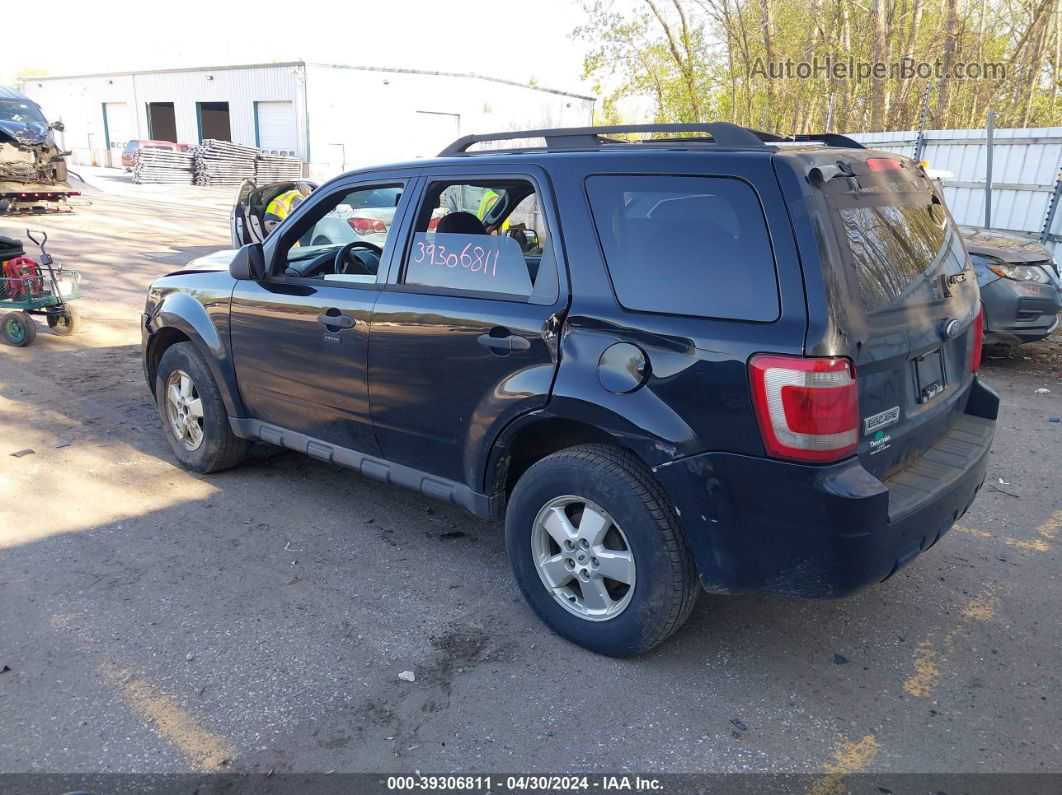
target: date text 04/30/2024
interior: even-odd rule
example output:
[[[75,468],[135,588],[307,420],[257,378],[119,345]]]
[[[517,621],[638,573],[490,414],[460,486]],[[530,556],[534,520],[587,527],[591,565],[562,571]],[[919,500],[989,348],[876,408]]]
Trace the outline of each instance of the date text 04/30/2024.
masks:
[[[502,777],[469,775],[414,775],[410,776],[388,776],[386,784],[389,791],[463,791],[468,792],[529,791],[585,791],[589,790],[610,791],[638,791],[649,792],[661,789],[661,782],[656,778],[624,775],[612,776],[514,775]]]

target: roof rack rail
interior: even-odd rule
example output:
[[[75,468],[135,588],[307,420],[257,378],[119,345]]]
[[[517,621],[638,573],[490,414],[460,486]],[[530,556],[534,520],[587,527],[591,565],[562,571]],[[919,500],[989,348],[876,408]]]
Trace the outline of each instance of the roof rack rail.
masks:
[[[545,138],[547,151],[593,148],[603,144],[624,142],[602,136],[614,134],[635,133],[708,133],[711,139],[696,138],[671,139],[670,142],[685,141],[711,143],[724,146],[761,147],[765,145],[761,134],[740,126],[724,122],[700,123],[619,125],[573,128],[557,128],[507,132],[464,136],[456,140],[439,153],[440,157],[470,154],[467,150],[474,144],[482,142],[537,138]],[[487,150],[481,153],[485,154],[498,150]]]
[[[829,147],[852,148],[865,148],[861,143],[847,136],[835,133],[801,134],[790,136],[779,135],[757,130],[749,130],[766,143],[779,142],[820,142]]]

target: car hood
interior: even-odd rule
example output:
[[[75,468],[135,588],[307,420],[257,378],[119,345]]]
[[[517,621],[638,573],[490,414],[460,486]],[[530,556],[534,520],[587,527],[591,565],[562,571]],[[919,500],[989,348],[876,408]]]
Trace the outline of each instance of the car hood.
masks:
[[[977,254],[995,257],[1006,262],[1018,263],[1035,262],[1053,259],[1050,252],[1036,241],[1019,240],[981,233],[965,234],[963,239],[967,249],[971,254]]]
[[[35,122],[17,122],[3,119],[0,123],[0,132],[22,145],[31,146],[41,144],[48,140],[51,134],[47,125]]]
[[[228,249],[211,253],[195,259],[174,273],[193,272],[222,271],[227,271],[234,257],[238,251],[237,249]]]

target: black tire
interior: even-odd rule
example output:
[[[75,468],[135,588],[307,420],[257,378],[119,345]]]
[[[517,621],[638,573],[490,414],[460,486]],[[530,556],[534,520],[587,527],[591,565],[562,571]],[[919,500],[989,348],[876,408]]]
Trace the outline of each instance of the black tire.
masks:
[[[37,332],[36,325],[31,316],[24,312],[19,311],[6,313],[0,320],[0,331],[4,340],[15,347],[26,347],[34,342]]]
[[[50,312],[47,316],[47,323],[54,333],[60,336],[69,336],[77,332],[80,328],[80,313],[72,306],[66,305],[61,312]]]
[[[508,504],[505,527],[507,550],[516,581],[532,609],[551,629],[576,644],[603,655],[620,657],[638,655],[661,643],[686,621],[695,603],[699,590],[695,567],[673,509],[663,489],[640,460],[627,451],[600,443],[564,449],[537,462],[519,479]],[[540,512],[551,502],[567,494],[591,501],[608,513],[622,530],[636,569],[633,589],[625,608],[612,618],[594,621],[571,613],[540,578],[532,549],[533,528]]]
[[[192,342],[181,342],[167,348],[160,361],[156,378],[156,401],[167,442],[182,467],[201,473],[211,473],[233,467],[241,461],[247,449],[247,441],[236,436],[232,432],[220,391],[202,355]],[[193,449],[179,438],[172,427],[167,406],[167,392],[171,377],[182,372],[188,375],[194,387],[193,396],[197,396],[202,406],[201,428],[202,432],[201,443]]]

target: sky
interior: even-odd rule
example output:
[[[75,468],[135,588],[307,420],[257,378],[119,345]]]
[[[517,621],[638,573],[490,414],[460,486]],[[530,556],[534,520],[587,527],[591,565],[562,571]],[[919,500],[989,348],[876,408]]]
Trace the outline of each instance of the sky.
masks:
[[[294,60],[476,73],[580,93],[593,94],[592,86],[581,79],[584,42],[573,41],[569,35],[583,17],[577,0],[498,1],[489,3],[454,0],[373,0],[269,2],[181,0],[175,3],[93,3],[52,0],[44,6],[17,0],[4,10],[4,43],[0,50],[0,84],[10,83],[23,68],[43,69],[50,75]]]

